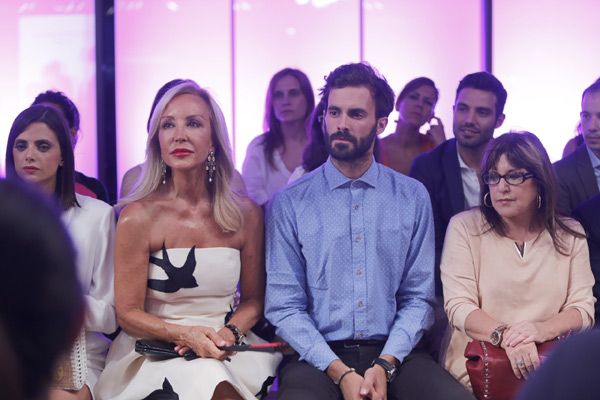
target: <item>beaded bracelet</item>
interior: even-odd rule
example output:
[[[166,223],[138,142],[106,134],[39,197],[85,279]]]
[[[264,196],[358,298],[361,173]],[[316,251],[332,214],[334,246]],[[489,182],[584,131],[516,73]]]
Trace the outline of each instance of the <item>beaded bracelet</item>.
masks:
[[[233,334],[235,338],[235,345],[240,345],[244,344],[245,334],[236,326],[232,324],[226,324],[224,327],[230,330]]]

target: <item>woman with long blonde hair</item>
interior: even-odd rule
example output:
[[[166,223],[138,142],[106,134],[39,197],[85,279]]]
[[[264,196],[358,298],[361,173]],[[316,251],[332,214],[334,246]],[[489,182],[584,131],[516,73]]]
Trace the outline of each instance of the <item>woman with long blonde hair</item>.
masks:
[[[115,294],[118,320],[123,330],[112,345],[104,374],[100,378],[96,393],[98,399],[140,399],[168,393],[179,398],[209,399],[214,398],[248,399],[267,389],[280,358],[266,353],[233,353],[219,349],[228,345],[261,341],[249,331],[262,315],[264,295],[263,219],[261,210],[249,200],[232,192],[230,185],[233,169],[226,126],[221,110],[209,93],[190,80],[185,80],[166,91],[157,104],[151,116],[145,163],[136,188],[117,205],[122,209],[117,228],[115,271]],[[188,361],[182,357],[159,361],[135,353],[135,343],[138,338],[155,339],[168,343],[181,355],[192,351],[201,358]],[[233,310],[238,281],[241,293],[239,305]]]

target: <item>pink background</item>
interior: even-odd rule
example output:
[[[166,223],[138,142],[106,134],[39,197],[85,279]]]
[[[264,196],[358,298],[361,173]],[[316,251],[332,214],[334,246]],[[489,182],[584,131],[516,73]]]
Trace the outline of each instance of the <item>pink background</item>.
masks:
[[[0,165],[3,173],[6,148],[6,139],[13,121],[17,114],[30,105],[37,94],[49,89],[62,91],[75,102],[81,114],[80,138],[75,151],[77,169],[89,175],[97,176],[96,105],[96,94],[94,2],[89,0],[83,1],[70,0],[32,1],[3,0],[0,4],[0,51],[2,58],[0,65],[0,110]]]
[[[192,78],[214,94],[224,111],[235,148],[236,166],[241,166],[249,140],[262,133],[265,93],[269,79],[276,71],[288,66],[300,68],[309,75],[316,93],[323,84],[323,77],[339,64],[360,61],[361,55],[384,75],[397,93],[408,80],[418,76],[428,76],[435,81],[441,92],[436,114],[443,120],[448,138],[452,136],[452,106],[458,82],[465,74],[483,69],[482,1],[470,0],[248,0],[115,0],[117,155],[118,182],[127,169],[143,161],[146,136],[146,123],[154,95],[161,85],[174,78]],[[570,2],[555,0],[496,0],[493,9],[493,72],[505,85],[509,93],[506,108],[507,119],[499,134],[512,128],[529,130],[541,136],[553,160],[558,160],[578,121],[581,91],[600,76],[600,56],[596,44],[600,31],[596,18],[600,9],[600,2],[593,0],[574,0]],[[6,137],[14,117],[31,102],[37,93],[50,88],[62,90],[76,102],[82,114],[82,137],[76,149],[76,168],[88,174],[96,176],[94,5],[93,0],[65,0],[27,1],[5,0],[0,2],[0,51],[4,58],[0,66],[0,154],[0,166],[3,171]],[[392,121],[386,132],[394,130]]]

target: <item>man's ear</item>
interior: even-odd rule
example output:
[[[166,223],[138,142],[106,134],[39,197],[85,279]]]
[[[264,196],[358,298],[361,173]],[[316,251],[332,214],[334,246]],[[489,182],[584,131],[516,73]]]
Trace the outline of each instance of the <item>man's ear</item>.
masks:
[[[384,132],[384,131],[387,126],[388,122],[388,117],[382,117],[377,120],[377,126],[376,131],[377,135],[378,135]]]
[[[499,128],[503,123],[505,118],[505,114],[501,114],[497,119],[495,126],[495,128]]]

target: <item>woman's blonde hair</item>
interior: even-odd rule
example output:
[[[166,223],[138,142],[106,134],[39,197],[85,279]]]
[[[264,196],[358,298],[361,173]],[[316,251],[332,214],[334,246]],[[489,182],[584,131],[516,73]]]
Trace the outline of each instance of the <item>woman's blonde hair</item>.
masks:
[[[184,80],[166,91],[157,103],[151,115],[146,148],[146,159],[142,166],[142,172],[131,193],[119,201],[116,207],[120,209],[130,203],[142,199],[155,191],[161,183],[163,178],[162,163],[158,133],[160,125],[160,118],[170,101],[177,96],[184,94],[191,94],[199,96],[208,104],[211,127],[211,136],[214,147],[216,167],[212,182],[208,182],[208,174],[204,183],[208,190],[211,200],[214,220],[225,231],[235,232],[241,228],[243,221],[238,195],[231,190],[231,179],[234,168],[226,123],[222,111],[209,93],[192,80]],[[169,172],[165,178],[169,179]]]

